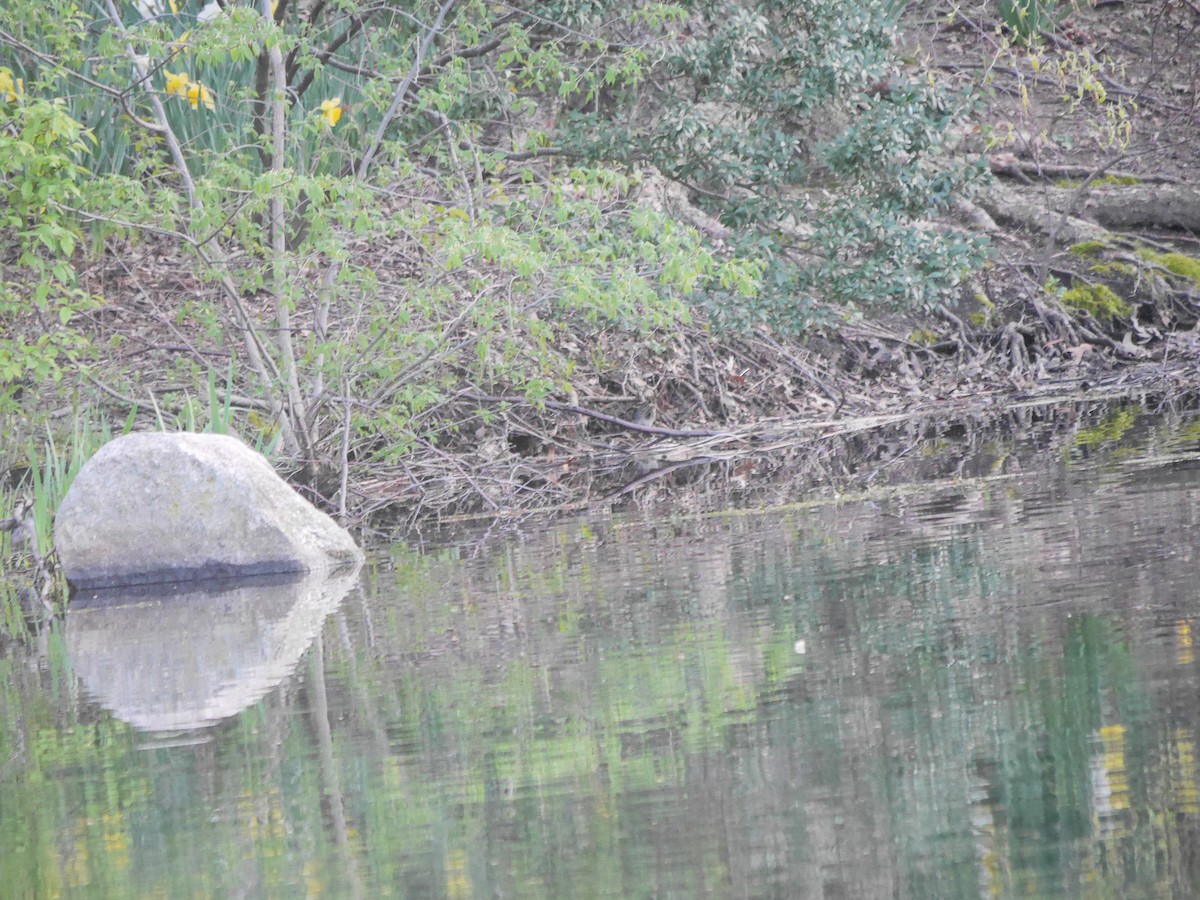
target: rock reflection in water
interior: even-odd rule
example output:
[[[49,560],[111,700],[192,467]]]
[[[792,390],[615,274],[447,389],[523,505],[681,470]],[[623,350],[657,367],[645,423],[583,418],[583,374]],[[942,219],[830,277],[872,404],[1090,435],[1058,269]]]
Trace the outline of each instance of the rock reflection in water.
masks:
[[[258,700],[292,673],[324,621],[357,582],[357,570],[341,574],[240,580],[231,585],[161,585],[133,590],[110,590],[90,593],[73,601],[66,631],[66,644],[72,667],[89,693],[116,716],[139,730],[160,733],[203,728],[233,716]]]

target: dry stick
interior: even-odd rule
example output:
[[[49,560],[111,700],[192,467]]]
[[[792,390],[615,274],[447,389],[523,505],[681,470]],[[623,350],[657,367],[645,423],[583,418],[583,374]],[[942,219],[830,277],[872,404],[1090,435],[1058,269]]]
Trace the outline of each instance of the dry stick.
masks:
[[[1055,254],[1058,233],[1066,222],[1086,199],[1086,192],[1093,182],[1106,174],[1118,163],[1168,149],[1189,142],[1182,140],[1168,144],[1135,151],[1128,151],[1117,155],[1104,164],[1094,169],[1077,188],[1073,189],[1074,201],[1065,208],[1056,223],[1048,231],[1041,258],[1037,268],[1037,285],[1044,285],[1051,260]]]
[[[125,54],[131,62],[155,114],[158,126],[154,130],[162,136],[184,189],[190,209],[196,212],[205,212],[196,194],[195,183],[179,140],[171,127],[161,100],[148,82],[149,74],[144,63],[139,57],[113,0],[106,0],[106,7],[111,25],[124,39]],[[274,361],[261,343],[255,327],[228,272],[227,256],[216,238],[210,242],[215,260],[198,245],[193,245],[201,260],[220,272],[219,281],[240,325],[248,359],[265,389],[270,392],[273,384],[268,368],[275,370]],[[272,400],[273,413],[280,426],[288,453],[298,453],[299,446],[282,404],[277,400]]]
[[[420,357],[378,389],[365,405],[371,408],[384,400],[402,384],[421,373],[432,358],[445,347],[447,342],[459,329],[466,320],[468,316],[489,292],[491,288],[485,288],[476,295],[460,313],[443,326],[441,338]],[[364,354],[368,353],[381,338],[377,338]]]
[[[347,516],[348,480],[349,475],[348,464],[351,427],[351,405],[349,397],[349,386],[343,377],[343,425],[341,451],[340,458],[341,474],[338,495],[338,509],[340,521],[345,524]]]
[[[988,157],[987,161],[991,172],[998,175],[1033,175],[1042,178],[1085,178],[1092,175],[1095,170],[1094,166],[1066,164],[1052,164],[1021,161],[1015,158],[1011,159]],[[1130,171],[1109,169],[1105,174],[1113,178],[1131,178],[1144,183],[1180,184],[1180,179],[1164,174],[1141,174]]]
[[[294,425],[303,443],[304,455],[309,462],[314,459],[314,437],[311,432],[303,396],[300,389],[291,334],[289,300],[286,295],[287,273],[287,247],[282,185],[277,182],[273,187],[269,202],[273,289],[277,324],[276,337]],[[287,108],[287,83],[283,56],[278,44],[274,42],[268,50],[273,92],[272,105],[272,148],[271,171],[277,176],[282,175],[286,162],[285,132]],[[260,12],[268,24],[273,22],[270,0],[259,0]]]
[[[272,411],[272,406],[269,401],[232,394],[227,394],[225,398],[231,406],[239,409]],[[140,406],[140,402],[135,398],[122,393],[91,375],[85,373],[84,377],[102,392],[118,400],[128,407]],[[168,390],[175,390],[179,386],[165,386],[167,387],[148,388],[147,391],[156,410],[161,418],[161,412],[154,397],[156,391],[161,392]]]
[[[440,31],[443,20],[457,0],[447,0],[440,9],[435,21],[426,32],[420,43],[412,66],[394,93],[391,104],[379,124],[366,151],[363,156],[355,174],[356,181],[363,182],[382,141],[387,129],[398,113],[413,82],[419,73],[433,38]]]
[[[445,52],[430,62],[430,68],[439,68],[454,60],[466,60],[480,57],[500,47],[508,37],[508,33],[503,31],[500,35],[473,47]],[[395,80],[375,70],[342,62],[333,57],[333,51],[339,49],[331,42],[324,50],[315,55],[318,61],[325,65],[356,76],[382,81],[390,81]],[[488,28],[490,33],[513,21],[521,19],[523,14],[518,12],[509,14],[493,21]],[[412,16],[405,13],[399,13],[419,26],[419,21]]]
[[[465,465],[436,446],[426,441],[417,439],[421,445],[458,469],[461,473],[463,478],[472,486],[482,499],[494,510],[500,510],[499,505],[482,489]]]
[[[101,215],[53,201],[54,207],[90,221],[97,221],[113,224],[126,229],[135,230],[183,241],[194,247],[199,247],[212,242],[229,227],[253,197],[245,191],[245,196],[230,213],[219,222],[211,227],[209,235],[196,237],[167,228],[124,220],[113,216]],[[136,123],[156,133],[161,131],[157,124],[135,119]]]
[[[326,47],[315,54],[316,61],[325,65],[341,47],[364,29],[368,21],[379,9],[368,9],[358,15],[353,16],[348,27],[340,34],[334,37]],[[308,70],[303,77],[293,88],[292,95],[297,99],[302,96],[316,78],[317,70],[313,68]],[[286,70],[289,79],[295,75],[299,68],[294,61],[296,54],[295,49],[289,57]]]
[[[460,160],[455,146],[456,142],[455,136],[452,132],[451,122],[444,114],[435,110],[429,110],[429,116],[438,125],[438,131],[443,132],[453,168],[463,184],[469,224],[473,229],[478,224],[471,186]]]
[[[816,384],[820,389],[835,405],[835,413],[840,411],[846,402],[846,392],[840,388],[831,387],[815,374],[813,366],[805,365],[777,341],[763,330],[759,329],[755,333],[757,338],[762,341],[790,366],[798,375]]]
[[[595,501],[590,502],[601,504],[610,502],[650,482],[660,479],[681,469],[710,463],[718,461],[719,457],[706,455],[673,463],[645,473]]]
[[[540,403],[550,409],[582,415],[622,427],[632,431],[664,437],[714,437],[733,438],[738,436],[733,432],[709,430],[680,430],[640,424],[594,410],[573,404],[549,400],[544,400]],[[533,406],[537,405],[534,401],[521,397],[484,395],[465,392],[458,395],[462,399],[480,403],[507,403]]]
[[[1050,264],[1055,255],[1058,239],[1058,234],[1069,218],[1073,217],[1086,198],[1087,191],[1091,184],[1127,157],[1125,154],[1120,154],[1092,171],[1074,191],[1074,200],[1066,206],[1056,222],[1048,229],[1041,255],[1036,267],[1036,280],[1039,285],[1045,285]]]
[[[91,221],[99,221],[179,240],[189,245],[202,261],[213,268],[228,268],[224,251],[216,242],[219,233],[234,217],[229,217],[215,227],[208,237],[195,237],[185,233],[107,216],[100,216],[85,210],[55,203],[56,207]],[[257,332],[236,288],[227,274],[221,274],[219,283],[237,318],[245,339],[252,366],[269,389],[271,382],[269,378],[279,381],[280,376],[273,360]],[[216,262],[206,254],[203,248],[208,244],[216,244],[217,258]],[[281,406],[276,402],[273,415],[277,417]],[[270,368],[270,375],[265,374],[262,368],[264,364]],[[159,126],[153,125],[151,130],[160,133]],[[287,433],[288,423],[283,421],[282,426]]]

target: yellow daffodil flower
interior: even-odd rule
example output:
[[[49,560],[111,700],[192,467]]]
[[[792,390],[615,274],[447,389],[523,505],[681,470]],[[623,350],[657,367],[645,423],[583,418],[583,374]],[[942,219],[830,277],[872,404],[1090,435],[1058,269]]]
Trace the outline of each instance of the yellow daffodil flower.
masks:
[[[23,80],[18,78],[14,80],[12,70],[6,67],[0,67],[0,100],[9,101],[17,100],[23,93]]]
[[[190,78],[186,72],[173,73],[169,72],[165,72],[166,80],[166,91],[168,95],[186,97],[188,93]]]
[[[336,125],[342,114],[342,107],[340,97],[335,99],[327,99],[320,104],[321,116],[328,126],[332,127]]]
[[[209,90],[199,82],[191,82],[187,88],[187,99],[193,109],[197,109],[199,104],[203,103],[207,109],[211,110],[215,109],[215,101],[213,96]]]

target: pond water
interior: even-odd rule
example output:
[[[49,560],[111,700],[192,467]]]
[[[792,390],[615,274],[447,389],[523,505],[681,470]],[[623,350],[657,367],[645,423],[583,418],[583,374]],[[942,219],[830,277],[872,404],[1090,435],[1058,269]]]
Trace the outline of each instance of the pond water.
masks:
[[[0,665],[0,892],[6,897],[781,897],[1188,897],[1200,895],[1200,661],[1195,644],[1200,603],[1200,463],[1184,457],[1154,463],[1116,460],[1094,469],[1055,464],[1046,473],[776,512],[587,519],[420,552],[400,544],[375,550],[359,580],[326,591],[226,592],[209,601],[141,596],[120,610],[80,608],[37,648],[8,649]]]

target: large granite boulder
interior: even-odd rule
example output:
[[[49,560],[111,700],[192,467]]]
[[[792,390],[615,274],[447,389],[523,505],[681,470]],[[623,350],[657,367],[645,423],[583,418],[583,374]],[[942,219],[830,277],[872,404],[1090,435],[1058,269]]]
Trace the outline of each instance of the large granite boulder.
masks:
[[[74,590],[199,579],[327,571],[347,565],[357,566],[364,557],[349,534],[299,495],[277,475],[266,459],[231,436],[187,433],[133,433],[107,443],[81,469],[56,514],[55,544],[61,567]]]

